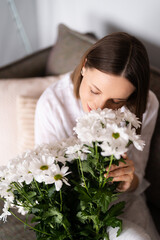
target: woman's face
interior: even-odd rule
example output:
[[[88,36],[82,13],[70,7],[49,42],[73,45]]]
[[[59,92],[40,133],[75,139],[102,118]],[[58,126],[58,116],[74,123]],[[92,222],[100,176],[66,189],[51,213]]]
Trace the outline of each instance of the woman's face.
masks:
[[[86,112],[90,112],[91,110],[95,110],[99,108],[103,109],[104,108],[118,109],[119,108],[126,104],[127,100],[132,93],[134,92],[135,88],[126,78],[119,76],[112,75],[104,73],[98,70],[93,68],[93,69],[83,67],[83,76],[79,91],[79,93],[83,109]]]

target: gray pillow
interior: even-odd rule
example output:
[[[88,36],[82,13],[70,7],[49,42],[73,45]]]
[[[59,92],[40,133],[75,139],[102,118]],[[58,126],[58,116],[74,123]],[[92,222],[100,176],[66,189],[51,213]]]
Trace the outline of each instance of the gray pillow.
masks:
[[[74,70],[74,69],[78,64],[85,51],[97,40],[95,36],[91,34],[83,34],[76,31],[74,31],[63,24],[60,24],[58,28],[58,35],[57,40],[50,53],[48,59],[46,69],[46,74],[49,75],[56,75],[63,74],[70,71]]]

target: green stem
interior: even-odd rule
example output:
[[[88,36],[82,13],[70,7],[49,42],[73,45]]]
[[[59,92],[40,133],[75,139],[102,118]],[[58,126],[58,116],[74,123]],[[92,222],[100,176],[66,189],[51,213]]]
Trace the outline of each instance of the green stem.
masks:
[[[108,170],[106,176],[107,177],[109,173],[112,163],[113,159],[113,155],[111,155],[111,157]]]
[[[60,212],[62,212],[62,206],[63,202],[62,197],[62,193],[60,189]]]
[[[0,197],[1,200],[5,202],[5,199],[4,199]]]
[[[106,178],[107,178],[112,164],[113,160],[113,155],[111,155],[110,160],[109,166],[107,171],[105,179]],[[107,181],[104,181],[103,188],[104,186],[106,182]]]
[[[42,192],[40,190],[36,180],[33,178],[35,185],[37,188],[41,196],[43,197]]]
[[[77,167],[79,176],[80,176],[80,172],[79,163],[79,159],[77,159]]]
[[[102,178],[103,172],[104,171],[100,170],[99,181],[99,187],[101,187],[103,180],[103,176]],[[95,151],[97,162],[98,164],[99,162],[98,153],[98,149],[97,142],[95,142]]]
[[[52,235],[45,232],[43,232],[31,226],[22,220],[18,217],[11,211],[10,212],[14,217],[27,226],[33,230],[47,235],[52,236]]]
[[[64,223],[63,222],[63,226],[67,233],[69,238],[72,240],[72,237],[68,229]]]
[[[83,172],[81,161],[80,156],[79,159],[79,166],[80,168],[83,181],[88,194],[89,194],[90,197],[90,195],[86,184]]]
[[[18,192],[25,198],[27,202],[29,202],[33,207],[33,205],[30,201],[25,194],[25,192],[21,190],[21,188],[17,183],[13,183],[13,184]]]
[[[96,226],[96,234],[100,233],[99,232],[99,229],[97,224]]]
[[[97,142],[95,142],[95,151],[97,160],[99,161],[99,159],[97,155],[98,155],[98,149]]]
[[[52,199],[49,197],[49,200],[52,205],[53,205]],[[46,193],[47,193],[48,196],[48,190],[49,192],[48,187],[48,185],[46,185],[47,189]]]
[[[99,187],[101,188],[103,181],[103,173],[104,172],[100,171],[99,182]]]

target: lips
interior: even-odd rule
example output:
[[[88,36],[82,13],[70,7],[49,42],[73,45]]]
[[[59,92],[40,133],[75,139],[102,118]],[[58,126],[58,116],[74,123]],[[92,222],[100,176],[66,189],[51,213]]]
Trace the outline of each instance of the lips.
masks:
[[[90,112],[92,110],[88,104],[87,105],[88,111]]]

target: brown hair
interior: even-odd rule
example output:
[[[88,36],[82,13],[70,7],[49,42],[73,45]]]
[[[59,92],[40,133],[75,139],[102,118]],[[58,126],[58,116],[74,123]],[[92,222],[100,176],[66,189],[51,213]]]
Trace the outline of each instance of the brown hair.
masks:
[[[148,57],[147,52],[143,44],[139,40],[132,36],[126,33],[121,32],[117,32],[106,36],[98,41],[87,50],[83,56],[79,64],[74,71],[71,76],[74,86],[74,92],[76,97],[79,98],[79,89],[82,79],[81,71],[84,64],[86,68],[94,68],[105,73],[112,74],[118,76],[122,76],[130,81],[134,85],[136,89],[133,94],[132,93],[127,102],[127,106],[131,111],[135,113],[138,118],[142,121],[142,116],[146,108],[147,99],[149,87],[150,70]]]

